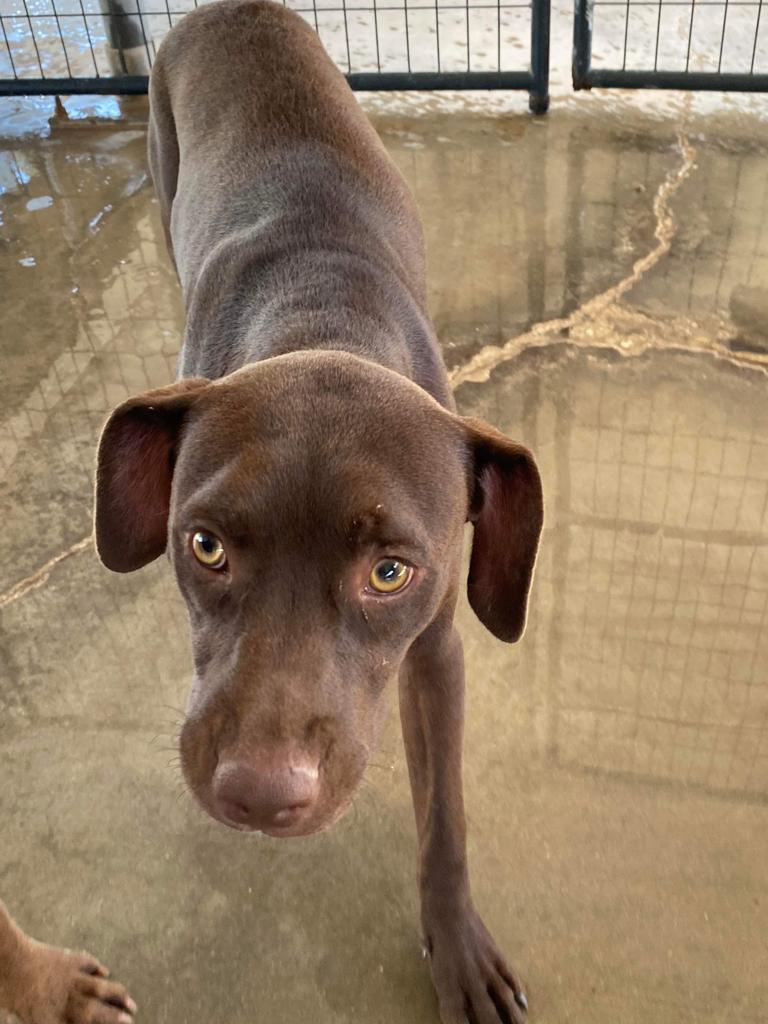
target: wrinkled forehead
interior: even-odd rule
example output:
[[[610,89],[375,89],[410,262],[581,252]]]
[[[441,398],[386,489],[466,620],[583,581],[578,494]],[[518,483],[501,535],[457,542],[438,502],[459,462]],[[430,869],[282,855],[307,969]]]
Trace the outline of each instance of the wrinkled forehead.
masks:
[[[237,392],[214,394],[191,418],[184,431],[174,476],[174,518],[213,520],[233,535],[248,535],[268,521],[285,529],[315,529],[319,524],[371,541],[396,543],[407,539],[427,545],[452,528],[466,510],[466,468],[461,444],[447,417],[406,395],[378,402],[375,394],[322,395],[286,386],[285,393],[240,387]]]

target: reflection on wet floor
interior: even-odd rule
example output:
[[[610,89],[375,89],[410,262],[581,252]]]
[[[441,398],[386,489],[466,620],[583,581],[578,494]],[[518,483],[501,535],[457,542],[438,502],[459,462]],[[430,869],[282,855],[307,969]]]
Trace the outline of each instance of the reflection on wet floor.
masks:
[[[467,384],[462,404],[534,445],[547,483],[549,531],[538,568],[536,597],[530,620],[541,697],[534,753],[549,755],[561,766],[670,780],[761,798],[768,794],[768,629],[768,413],[763,372],[707,365],[691,355],[664,352],[637,361],[595,356],[564,346],[537,353],[496,375],[493,388]]]
[[[566,112],[539,123],[523,118],[381,117],[378,127],[416,192],[429,236],[431,305],[450,366],[458,372],[477,353],[489,352],[485,373],[456,389],[461,411],[486,418],[537,452],[547,497],[547,521],[526,637],[512,648],[491,640],[462,604],[469,682],[466,769],[476,896],[495,933],[528,979],[536,1021],[765,1021],[768,863],[768,433],[764,309],[768,285],[766,130],[752,123],[688,124],[684,134],[696,157],[670,193],[666,248],[626,294],[581,320],[584,303],[614,288],[659,241],[658,189],[681,168],[680,126],[625,115],[598,124]],[[433,1021],[436,1013],[418,949],[410,805],[395,715],[353,813],[331,833],[302,843],[244,842],[201,817],[184,794],[170,757],[190,671],[184,613],[163,561],[127,578],[107,574],[88,548],[94,445],[105,416],[123,397],[173,378],[183,313],[146,176],[142,125],[132,124],[98,128],[56,124],[48,138],[15,138],[0,153],[3,264],[0,486],[6,557],[0,560],[0,729],[4,775],[0,796],[2,894],[29,928],[63,944],[91,946],[128,980],[148,1020],[168,1024],[191,1020]],[[553,321],[510,359],[486,349]]]

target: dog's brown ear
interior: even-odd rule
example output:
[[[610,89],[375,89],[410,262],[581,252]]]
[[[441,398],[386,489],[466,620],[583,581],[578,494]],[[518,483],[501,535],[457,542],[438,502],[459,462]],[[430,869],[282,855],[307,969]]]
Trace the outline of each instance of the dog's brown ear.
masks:
[[[161,555],[166,547],[168,518],[176,443],[184,418],[193,402],[209,384],[207,380],[189,377],[167,387],[150,391],[127,400],[112,413],[103,430],[98,449],[95,503],[95,536],[97,553],[107,567],[118,572],[128,572],[138,569]]]
[[[469,436],[470,451],[473,458],[474,478],[468,518],[475,525],[468,581],[468,595],[471,606],[478,617],[493,634],[507,642],[518,641],[524,630],[528,597],[543,520],[543,500],[540,476],[531,453],[481,421],[464,419],[464,424]]]

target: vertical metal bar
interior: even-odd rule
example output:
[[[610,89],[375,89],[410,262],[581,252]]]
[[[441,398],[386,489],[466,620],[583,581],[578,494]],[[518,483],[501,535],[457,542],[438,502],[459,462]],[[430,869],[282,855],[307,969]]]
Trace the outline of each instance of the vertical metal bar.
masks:
[[[575,8],[572,68],[572,80],[574,90],[587,89],[591,87],[590,79],[592,38],[592,20],[591,0],[576,0]]]
[[[724,12],[719,54],[717,70],[719,74],[721,70],[722,60],[725,38],[727,27],[727,20],[729,8],[728,0],[725,0]]]
[[[173,25],[172,17],[169,5],[169,0],[165,0],[165,5],[166,13],[168,21],[168,26],[169,32]]]
[[[689,25],[687,47],[685,69],[686,73],[689,69],[692,40],[692,32],[696,0],[692,0],[691,5],[691,13],[689,21]]]
[[[87,18],[83,3],[83,0],[79,0],[79,5],[87,38],[95,75],[99,77],[99,70],[94,49]]]
[[[662,0],[658,0],[658,11],[656,31],[656,35],[654,57],[654,63],[653,67],[654,71],[658,69],[658,55],[660,36],[660,25],[662,10]]]
[[[760,0],[758,9],[754,40],[750,68],[750,73],[754,73],[754,68],[756,57],[757,46],[759,34],[761,15],[762,14],[763,0]]]
[[[66,47],[64,36],[62,30],[58,12],[56,6],[55,0],[51,0],[51,4],[55,21],[56,23],[59,40],[64,56],[68,76],[72,78],[72,72]]]
[[[405,34],[406,48],[407,66],[409,73],[411,70],[410,38],[409,35],[408,6],[408,0],[404,0],[404,14]]]
[[[147,63],[147,71],[151,67],[152,61],[152,57],[149,44],[150,38],[146,31],[143,20],[141,6],[141,0],[135,0],[140,29],[146,51]]]
[[[134,0],[136,7],[136,13],[138,16],[138,27],[144,42],[144,48],[146,51],[146,72],[152,68],[152,53],[150,53],[150,37],[148,37],[144,28],[144,20],[141,14],[141,0]],[[116,3],[120,4],[121,0],[116,0]],[[127,13],[123,13],[123,17],[127,17]],[[134,76],[137,73],[133,72]]]
[[[631,0],[626,0],[625,22],[624,39],[623,51],[622,70],[626,70],[626,65],[628,46],[628,38],[630,18],[630,6]],[[594,13],[594,5],[592,8],[592,16]]]
[[[550,39],[550,0],[532,0],[531,13],[531,69],[533,81],[529,94],[529,109],[536,114],[545,114],[549,106],[549,61]]]
[[[342,0],[342,9],[344,25],[347,59],[347,72],[351,73],[352,69],[350,44],[348,26],[348,16],[346,6],[346,0]]]
[[[502,66],[501,60],[502,40],[501,15],[501,6],[502,0],[496,0],[497,10],[497,70],[501,72]]]
[[[470,13],[469,4],[469,0],[465,0],[466,33],[467,63],[467,71],[471,71],[470,58],[470,26],[469,17]]]
[[[18,79],[18,75],[13,58],[9,39],[8,38],[5,26],[5,19],[3,15],[0,15],[0,27],[2,30],[3,38],[6,46],[11,67],[13,73],[14,79]]]
[[[126,11],[123,5],[124,0],[100,0],[100,5],[107,28],[107,36],[109,48],[109,58],[112,69],[127,75],[147,74],[151,65],[151,58],[140,6],[140,0],[135,0],[136,11]]]
[[[439,26],[439,17],[438,0],[434,0],[435,18],[436,41],[437,55],[437,68],[438,74],[441,70],[440,45],[439,35],[440,33]]]
[[[378,18],[377,5],[377,0],[373,0],[374,24],[376,51],[377,69],[380,73],[381,69],[380,51]]]
[[[35,35],[31,17],[29,11],[26,0],[24,0],[24,9],[27,21],[29,25],[30,35],[36,55],[41,78],[46,78],[42,62]]]

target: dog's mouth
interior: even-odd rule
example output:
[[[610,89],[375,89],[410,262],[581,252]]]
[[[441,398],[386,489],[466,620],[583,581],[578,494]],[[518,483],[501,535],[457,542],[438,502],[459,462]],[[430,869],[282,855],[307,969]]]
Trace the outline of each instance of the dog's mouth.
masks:
[[[214,815],[215,820],[236,831],[251,835],[261,835],[271,838],[279,839],[296,838],[305,838],[323,833],[331,829],[344,817],[351,807],[354,801],[354,795],[346,800],[328,816],[314,823],[300,826],[286,826],[282,827],[274,825],[269,827],[255,828],[243,824],[239,824]]]

